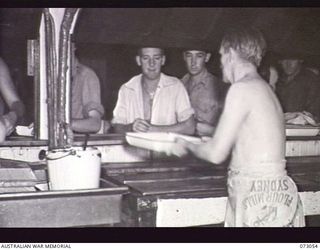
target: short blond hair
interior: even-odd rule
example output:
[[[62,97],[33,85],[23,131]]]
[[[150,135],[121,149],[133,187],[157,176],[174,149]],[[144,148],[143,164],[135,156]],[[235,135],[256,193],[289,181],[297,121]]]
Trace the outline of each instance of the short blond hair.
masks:
[[[243,29],[231,30],[222,38],[221,46],[227,53],[231,48],[237,52],[238,52],[240,57],[252,63],[256,66],[259,66],[264,55],[266,50],[266,42],[262,34],[258,29],[252,28],[241,28]]]

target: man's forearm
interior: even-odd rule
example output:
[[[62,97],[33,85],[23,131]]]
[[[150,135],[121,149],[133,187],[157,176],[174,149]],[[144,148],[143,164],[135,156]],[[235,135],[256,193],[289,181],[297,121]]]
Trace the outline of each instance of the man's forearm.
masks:
[[[173,125],[162,125],[164,126],[158,125],[151,125],[149,132],[169,132],[185,134],[189,135],[193,135],[195,132],[195,122],[193,118],[194,117],[192,117],[187,120]]]
[[[25,113],[25,108],[24,104],[20,101],[15,101],[15,103],[14,101],[10,107],[10,110],[15,112],[18,117],[18,118],[23,117],[23,116]]]
[[[18,118],[16,113],[12,111],[11,111],[2,117],[4,120],[5,121],[6,133],[7,136],[11,134],[14,131],[16,123],[17,123],[17,118]]]
[[[20,99],[18,95],[10,74],[9,69],[5,62],[0,58],[0,91],[4,100],[9,107],[15,102],[20,101]]]
[[[96,133],[99,131],[101,124],[101,119],[96,117],[88,117],[90,118],[82,119],[74,119],[73,118],[71,127],[73,131],[81,133]]]
[[[196,127],[196,134],[200,136],[212,136],[214,132],[215,128],[215,127],[209,124],[201,122],[197,122]]]
[[[132,124],[114,124],[112,125],[114,132],[114,133],[125,134],[127,132],[132,132]]]
[[[189,151],[197,157],[201,159],[205,160],[214,164],[218,164],[222,163],[225,159],[227,157],[223,156],[225,155],[219,154],[214,150],[210,144],[211,143],[205,143],[200,145],[191,143],[190,144],[189,142],[187,147]]]

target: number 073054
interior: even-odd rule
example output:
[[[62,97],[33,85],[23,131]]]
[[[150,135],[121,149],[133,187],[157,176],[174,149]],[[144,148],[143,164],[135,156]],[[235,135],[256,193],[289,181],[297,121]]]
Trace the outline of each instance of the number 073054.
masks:
[[[311,249],[313,249],[318,248],[318,244],[314,243],[301,243],[300,246],[300,248]]]

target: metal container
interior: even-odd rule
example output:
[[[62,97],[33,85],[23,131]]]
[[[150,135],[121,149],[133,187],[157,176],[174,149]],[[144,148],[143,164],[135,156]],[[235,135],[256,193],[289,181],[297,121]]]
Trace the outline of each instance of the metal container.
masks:
[[[99,150],[93,147],[89,147],[85,149],[81,148],[62,149],[50,151],[47,156],[47,161],[49,177],[49,184],[50,190],[68,190],[97,188],[99,188],[99,183],[101,167],[101,154]]]
[[[91,226],[120,223],[122,195],[128,192],[128,187],[123,186],[119,186],[111,182],[101,179],[100,188],[96,189],[59,191],[45,191],[5,194],[0,194],[0,227],[63,227],[86,226]]]

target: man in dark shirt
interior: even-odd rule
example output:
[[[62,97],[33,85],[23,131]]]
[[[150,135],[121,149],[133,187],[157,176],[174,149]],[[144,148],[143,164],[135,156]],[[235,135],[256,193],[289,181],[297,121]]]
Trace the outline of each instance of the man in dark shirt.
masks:
[[[320,80],[318,76],[311,71],[302,66],[303,61],[298,58],[288,56],[280,60],[281,71],[280,77],[276,85],[276,93],[279,99],[282,106],[284,112],[298,112],[307,111],[313,114],[319,121],[320,115]]]
[[[224,100],[224,94],[222,91],[223,85],[219,79],[207,70],[206,64],[210,59],[211,55],[212,54],[202,48],[195,47],[194,49],[186,49],[183,53],[183,58],[186,64],[187,74],[181,79],[187,89],[192,107],[195,111],[196,129],[196,134],[202,136],[211,136],[213,133],[221,112]]]
[[[101,103],[100,88],[100,82],[98,77],[94,71],[90,68],[84,65],[79,61],[77,57],[74,57],[72,76],[72,83],[71,88],[72,92],[71,99],[71,111],[72,123],[71,127],[74,132],[83,133],[97,133],[101,128],[101,118],[104,113],[104,108]]]

